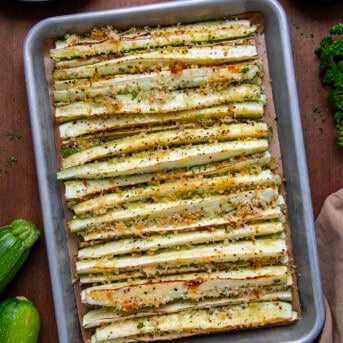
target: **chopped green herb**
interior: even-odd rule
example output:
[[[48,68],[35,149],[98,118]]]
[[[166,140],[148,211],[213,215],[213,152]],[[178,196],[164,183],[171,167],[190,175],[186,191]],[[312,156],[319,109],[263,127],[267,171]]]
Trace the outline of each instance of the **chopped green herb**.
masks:
[[[13,163],[17,163],[18,162],[16,158],[17,157],[11,156],[13,157],[8,158],[5,164],[7,167],[11,167]]]
[[[247,67],[242,68],[241,72],[244,74],[245,74],[250,70],[249,67],[245,66]]]
[[[123,222],[126,227],[130,227],[131,225],[132,224],[128,221],[123,221]]]
[[[142,329],[144,327],[144,323],[143,322],[139,322],[137,325],[137,329]]]
[[[291,23],[298,31],[300,27],[299,24],[293,21]]]
[[[316,105],[315,104],[312,108],[312,111],[315,113],[320,113],[319,107]]]
[[[15,139],[21,139],[21,135],[18,133],[10,132],[6,132],[6,138],[10,141],[11,141]]]
[[[273,127],[272,126],[268,126],[268,133],[269,137],[272,137],[273,133]]]

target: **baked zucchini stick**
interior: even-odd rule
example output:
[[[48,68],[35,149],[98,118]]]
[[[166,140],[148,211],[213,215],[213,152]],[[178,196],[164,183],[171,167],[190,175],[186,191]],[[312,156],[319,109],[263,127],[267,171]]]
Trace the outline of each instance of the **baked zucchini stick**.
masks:
[[[257,101],[263,101],[264,97],[261,94],[261,90],[259,86],[252,84],[240,84],[242,85],[231,86],[221,89],[220,88],[208,90],[200,88],[167,92],[160,91],[142,92],[136,96],[129,94],[121,94],[117,95],[113,98],[109,97],[101,97],[86,101],[81,101],[62,106],[56,108],[55,113],[56,120],[60,122],[107,114],[132,114],[165,113],[183,111],[198,108],[210,107],[230,102]]]
[[[179,300],[173,303],[154,308],[142,310],[136,313],[128,314],[123,314],[115,309],[106,307],[89,311],[84,315],[82,323],[83,327],[87,328],[91,328],[114,322],[119,320],[137,318],[170,313],[175,313],[187,310],[218,307],[229,305],[250,303],[256,301],[279,301],[290,302],[292,297],[291,291],[284,286],[258,287],[254,293],[254,289],[249,289],[246,293],[242,292],[241,296],[235,297],[225,297],[195,301]]]
[[[286,285],[288,280],[288,270],[286,266],[272,266],[256,269],[242,269],[235,271],[228,271],[212,272],[211,274],[203,273],[193,273],[182,275],[175,275],[167,277],[161,277],[156,280],[141,280],[136,282],[103,285],[88,288],[82,291],[81,298],[83,302],[89,305],[93,305],[111,307],[118,311],[129,312],[137,311],[142,308],[157,307],[180,299],[187,300],[200,300],[205,297],[215,298],[222,296],[232,297],[240,293],[238,289],[244,293],[250,287],[258,287],[276,285]]]
[[[164,131],[153,133],[141,134],[122,138],[110,141],[103,144],[89,148],[73,154],[62,160],[62,169],[68,168],[84,164],[91,161],[140,151],[158,148],[169,147],[187,144],[202,143],[212,141],[219,141],[250,138],[262,138],[268,136],[268,126],[264,123],[255,123],[251,124],[245,123],[225,125],[227,124],[215,125],[207,128],[181,129]]]
[[[255,61],[237,64],[231,64],[220,66],[216,66],[184,69],[177,73],[169,71],[154,72],[143,74],[118,75],[113,78],[93,82],[86,80],[82,83],[79,80],[74,87],[69,80],[67,85],[71,85],[64,90],[55,90],[53,93],[55,103],[65,103],[103,96],[112,96],[118,94],[132,93],[154,89],[167,90],[172,90],[197,87],[224,82],[227,84],[235,82],[238,83],[253,79],[259,75],[260,71],[260,63]]]
[[[55,69],[53,76],[53,80],[61,80],[87,78],[98,77],[121,74],[140,73],[158,70],[164,67],[178,64],[191,66],[196,64],[201,65],[211,65],[244,61],[256,58],[257,54],[256,46],[255,42],[239,45],[235,45],[229,44],[205,46],[181,47],[173,47],[169,49],[153,50],[111,59],[99,62],[89,65],[63,69]]]
[[[141,49],[180,45],[203,42],[225,40],[248,36],[257,30],[256,26],[252,25],[249,20],[227,20],[219,21],[205,22],[201,24],[184,24],[181,26],[170,26],[165,28],[137,29],[119,33],[115,30],[108,29],[94,30],[90,37],[83,38],[77,35],[68,35],[65,40],[57,40],[55,49],[51,50],[50,55],[54,60],[60,60],[108,54],[119,54],[123,52]]]
[[[248,238],[271,235],[283,232],[283,222],[266,222],[264,223],[246,225],[241,228],[230,230],[223,228],[209,231],[209,230],[190,232],[184,232],[171,235],[155,235],[142,239],[138,238],[128,238],[90,246],[79,250],[77,255],[78,259],[87,259],[105,257],[126,254],[148,251],[154,252],[160,249],[190,245],[228,241],[238,239]]]
[[[128,205],[126,209],[117,209],[110,211],[103,215],[98,216],[72,219],[68,222],[68,226],[71,232],[78,232],[90,228],[98,227],[108,223],[143,219],[148,217],[149,219],[162,217],[174,213],[178,213],[181,217],[189,215],[192,218],[200,219],[203,213],[212,211],[215,214],[220,214],[226,211],[233,210],[239,206],[248,205],[252,208],[270,204],[276,201],[278,194],[277,188],[267,188],[260,190],[253,190],[225,195],[220,195],[201,198],[176,200],[157,203],[142,203]]]
[[[268,147],[268,141],[265,139],[250,139],[252,140],[223,142],[204,144],[200,144],[193,146],[174,147],[167,150],[161,150],[153,152],[142,152],[134,154],[130,157],[114,158],[101,162],[94,162],[61,170],[57,174],[58,180],[78,179],[82,178],[86,179],[90,179],[147,173],[158,172],[158,171],[192,167],[196,165],[202,165],[211,162],[222,161],[238,155],[248,155],[266,151]]]
[[[279,186],[281,183],[280,177],[272,174],[269,170],[267,170],[255,175],[237,174],[233,176],[221,176],[209,178],[205,178],[186,180],[182,180],[174,182],[168,182],[161,185],[135,188],[125,191],[120,191],[116,193],[111,193],[90,199],[72,206],[73,211],[77,215],[82,215],[87,213],[98,214],[104,213],[108,209],[118,207],[124,203],[127,204],[138,201],[146,201],[152,199],[156,202],[188,197],[191,195],[203,195],[231,193],[238,189],[243,190]]]
[[[191,168],[173,170],[153,173],[154,174],[144,174],[121,177],[90,180],[73,180],[65,182],[65,197],[67,201],[71,201],[73,202],[83,200],[101,193],[102,194],[113,191],[119,187],[123,187],[137,185],[141,185],[147,183],[161,182],[169,180],[174,180],[180,178],[191,178],[200,176],[220,175],[226,173],[237,172],[244,170],[249,173],[249,172],[258,170],[270,164],[271,158],[271,154],[267,151],[263,153],[237,157],[219,162],[211,163],[200,166],[195,166]]]
[[[210,309],[201,309],[168,314],[120,321],[97,329],[95,334],[92,338],[91,343],[103,342],[110,343],[115,343],[139,340],[145,335],[146,341],[150,341],[182,337],[211,332],[227,331],[244,328],[264,326],[279,323],[286,323],[295,320],[297,316],[292,310],[291,304],[283,302],[254,302],[249,304],[226,306]]]
[[[148,125],[154,125],[168,123],[185,123],[194,121],[199,122],[217,118],[248,119],[258,120],[263,117],[264,105],[263,101],[249,101],[251,102],[232,103],[194,110],[188,110],[180,112],[174,112],[166,114],[158,114],[118,115],[112,115],[108,117],[101,117],[85,118],[67,122],[60,124],[59,128],[60,136],[64,145],[68,144],[68,139],[90,134],[98,134],[104,131],[133,128],[136,127],[144,127]]]
[[[242,238],[249,230],[253,237],[252,227],[253,223],[272,220],[277,220],[284,221],[282,210],[279,206],[268,208],[262,210],[257,208],[245,215],[244,220],[236,215],[232,214],[229,209],[223,209],[221,218],[214,214],[211,208],[208,212],[205,208],[202,213],[207,218],[200,218],[186,221],[182,216],[177,220],[170,215],[166,215],[164,219],[150,219],[139,221],[138,223],[127,221],[116,223],[103,225],[97,228],[93,228],[79,232],[85,242],[113,239],[122,237],[139,236],[159,233],[164,233],[171,234],[171,232],[183,232],[183,231],[219,228],[223,226],[227,229],[228,240]]]
[[[117,272],[124,270],[139,270],[147,268],[167,269],[171,267],[193,265],[206,264],[209,260],[213,263],[244,261],[262,261],[266,258],[283,256],[287,255],[287,247],[284,239],[269,239],[257,239],[254,241],[239,241],[228,245],[218,244],[212,244],[193,247],[189,249],[163,252],[153,255],[144,255],[140,257],[121,257],[108,259],[81,260],[76,262],[76,270],[78,274],[96,273]]]

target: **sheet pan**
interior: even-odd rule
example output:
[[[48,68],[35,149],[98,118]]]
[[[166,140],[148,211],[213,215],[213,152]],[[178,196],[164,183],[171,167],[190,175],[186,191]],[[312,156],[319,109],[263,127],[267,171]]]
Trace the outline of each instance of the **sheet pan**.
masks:
[[[53,118],[51,111],[44,59],[44,44],[47,39],[63,36],[67,32],[81,33],[100,26],[109,25],[119,29],[124,29],[134,25],[139,26],[178,23],[220,18],[225,15],[232,15],[249,12],[259,12],[263,15],[264,29],[277,121],[284,175],[286,182],[287,202],[292,232],[292,243],[297,271],[302,317],[297,323],[287,326],[197,337],[180,341],[213,342],[311,342],[319,333],[324,321],[323,303],[317,255],[313,216],[299,109],[287,21],[285,14],[279,3],[272,0],[182,0],[150,5],[48,18],[35,25],[28,34],[25,41],[23,55],[37,173],[52,287],[57,325],[60,342],[81,342],[81,337],[72,284],[66,234],[64,226],[64,215],[60,184],[56,179],[57,162]]]

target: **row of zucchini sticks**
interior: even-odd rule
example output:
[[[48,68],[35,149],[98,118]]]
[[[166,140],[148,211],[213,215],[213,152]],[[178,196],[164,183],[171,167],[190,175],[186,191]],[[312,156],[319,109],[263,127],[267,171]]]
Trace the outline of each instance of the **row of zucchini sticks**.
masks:
[[[297,314],[292,308],[292,281],[289,253],[285,235],[285,201],[279,190],[281,182],[280,176],[274,173],[268,142],[268,126],[263,120],[266,98],[262,91],[262,62],[258,57],[255,37],[257,29],[248,19],[230,19],[152,28],[132,28],[127,31],[117,31],[109,27],[94,30],[86,35],[71,34],[58,41],[49,53],[55,64],[53,75],[53,99],[61,149],[60,168],[56,177],[64,183],[66,203],[74,215],[67,223],[68,230],[80,238],[76,269],[82,288],[81,299],[88,309],[82,320],[83,327],[92,329],[91,342],[112,343],[171,339],[200,334],[288,323],[296,320]]]

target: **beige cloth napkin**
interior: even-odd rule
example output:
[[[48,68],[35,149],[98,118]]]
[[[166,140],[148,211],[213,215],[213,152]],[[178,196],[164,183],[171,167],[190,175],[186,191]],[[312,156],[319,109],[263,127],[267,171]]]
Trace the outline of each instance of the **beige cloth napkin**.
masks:
[[[315,223],[320,267],[322,283],[325,299],[325,306],[326,318],[323,330],[319,339],[320,343],[343,343],[343,188],[337,192],[332,194],[327,198],[319,215]]]

